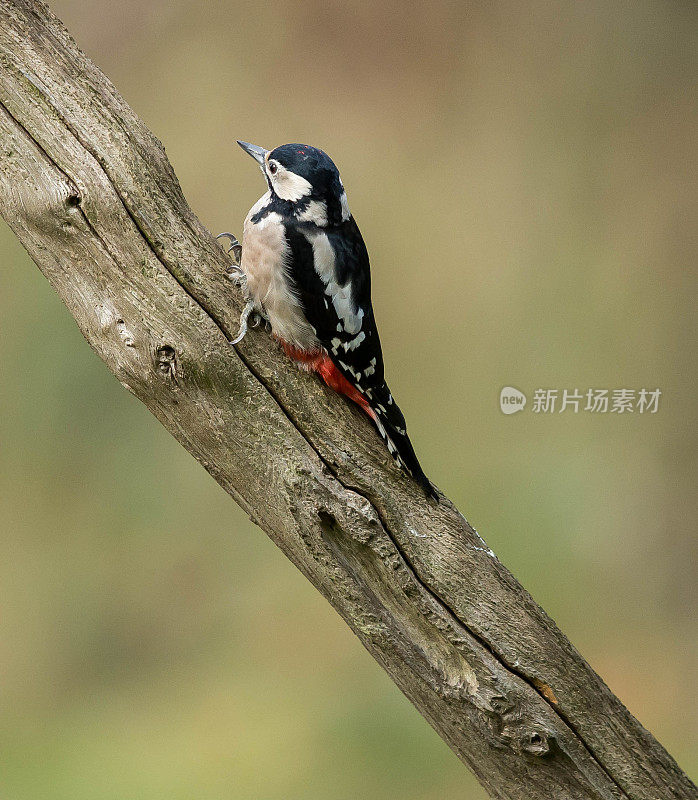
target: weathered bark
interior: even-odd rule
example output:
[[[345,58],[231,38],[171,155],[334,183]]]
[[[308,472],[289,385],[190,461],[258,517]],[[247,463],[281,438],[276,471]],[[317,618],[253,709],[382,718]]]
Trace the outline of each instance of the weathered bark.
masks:
[[[226,277],[227,257],[188,207],[162,147],[98,69],[78,49],[58,20],[40,2],[0,0],[0,211],[72,313],[87,340],[114,373],[188,449],[327,598],[391,677],[494,797],[532,800],[697,798],[698,791],[656,740],[634,719],[446,498],[432,504],[393,464],[376,434],[360,413],[289,364],[265,333],[252,331],[236,349],[226,342],[237,325],[241,300]]]

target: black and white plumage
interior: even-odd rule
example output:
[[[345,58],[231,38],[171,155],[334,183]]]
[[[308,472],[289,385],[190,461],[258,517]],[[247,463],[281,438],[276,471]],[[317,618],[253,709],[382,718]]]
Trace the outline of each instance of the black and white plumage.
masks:
[[[246,317],[252,309],[269,321],[273,336],[279,340],[287,354],[305,368],[317,372],[329,386],[354,400],[372,419],[395,459],[406,468],[431,497],[436,492],[421,468],[406,431],[405,421],[385,382],[381,347],[371,302],[369,257],[360,231],[349,210],[347,196],[335,164],[322,150],[303,144],[285,144],[271,151],[243,142],[237,143],[259,163],[269,189],[254,205],[245,219],[239,279],[249,299],[240,335],[244,335]]]

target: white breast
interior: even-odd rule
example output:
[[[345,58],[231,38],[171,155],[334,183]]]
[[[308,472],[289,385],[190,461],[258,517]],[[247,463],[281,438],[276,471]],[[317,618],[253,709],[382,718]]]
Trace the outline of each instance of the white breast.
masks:
[[[247,290],[257,305],[266,312],[272,327],[272,332],[276,337],[304,350],[316,350],[320,347],[314,331],[306,320],[299,302],[292,292],[287,274],[288,265],[291,255],[286,238],[281,216],[274,212],[268,214],[255,224],[251,218],[265,207],[271,198],[267,192],[257,201],[248,214],[244,224],[241,266],[247,277]]]

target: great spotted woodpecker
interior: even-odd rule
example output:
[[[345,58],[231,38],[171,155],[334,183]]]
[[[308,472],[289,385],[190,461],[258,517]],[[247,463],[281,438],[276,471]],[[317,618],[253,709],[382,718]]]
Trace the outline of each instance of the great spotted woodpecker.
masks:
[[[304,144],[285,144],[270,151],[239,140],[238,144],[258,162],[269,189],[253,206],[245,219],[239,271],[236,277],[248,299],[236,343],[244,337],[251,312],[266,320],[285,353],[304,369],[316,372],[329,387],[353,400],[371,418],[395,460],[408,471],[430,497],[436,492],[421,468],[407,433],[404,417],[385,383],[381,347],[371,302],[369,257],[361,233],[349,209],[347,196],[335,164],[324,151]],[[239,244],[231,234],[220,234],[230,238],[238,256]]]

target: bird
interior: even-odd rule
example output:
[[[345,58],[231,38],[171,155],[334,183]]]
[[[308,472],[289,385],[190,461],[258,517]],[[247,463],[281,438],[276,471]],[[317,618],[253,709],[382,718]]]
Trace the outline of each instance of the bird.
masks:
[[[371,419],[395,461],[412,476],[429,498],[436,498],[436,490],[422,469],[409,438],[403,414],[386,384],[381,346],[372,305],[369,255],[362,236],[350,211],[346,192],[335,163],[324,151],[309,145],[294,143],[281,145],[271,150],[239,140],[240,147],[257,162],[267,183],[267,190],[252,207],[244,220],[242,246],[230,232],[218,235],[229,238],[238,264],[231,268],[231,276],[243,290],[247,303],[241,315],[240,329],[232,344],[237,344],[246,335],[250,314],[255,325],[263,319],[286,354],[302,369],[315,373],[333,390],[349,398]]]

